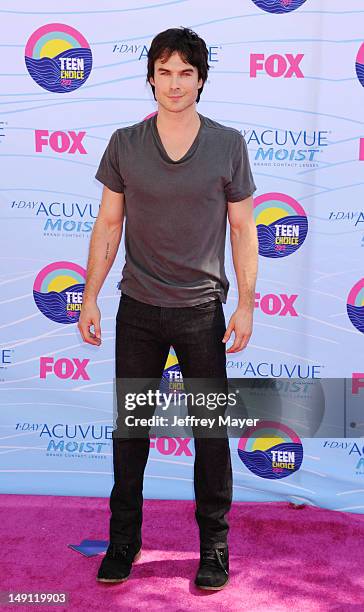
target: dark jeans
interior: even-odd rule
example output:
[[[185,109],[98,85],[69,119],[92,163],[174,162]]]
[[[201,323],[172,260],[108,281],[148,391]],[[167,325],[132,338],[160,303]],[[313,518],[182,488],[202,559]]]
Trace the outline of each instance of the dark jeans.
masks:
[[[116,320],[116,352],[115,371],[116,379],[150,378],[161,379],[171,344],[176,352],[183,378],[218,378],[226,381],[226,361],[225,344],[221,342],[226,329],[222,304],[218,299],[191,307],[159,307],[140,302],[124,294],[121,298]],[[206,546],[227,541],[228,525],[225,516],[231,507],[232,495],[232,472],[228,437],[212,438],[194,437],[195,452],[194,475],[194,487],[196,503],[195,515],[199,528],[201,545]],[[140,537],[142,521],[143,479],[149,452],[150,441],[148,437],[131,439],[115,437],[113,433],[114,484],[110,498],[111,519],[110,524],[110,542],[130,542]]]

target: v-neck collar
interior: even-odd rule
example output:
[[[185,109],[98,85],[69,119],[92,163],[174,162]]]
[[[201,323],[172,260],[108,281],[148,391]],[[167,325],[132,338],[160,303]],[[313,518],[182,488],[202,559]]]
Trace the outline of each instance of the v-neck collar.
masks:
[[[195,138],[190,147],[185,154],[181,158],[177,160],[173,160],[168,154],[163,144],[158,131],[157,124],[157,119],[158,113],[151,118],[151,123],[152,133],[159,151],[163,159],[167,162],[173,165],[177,165],[182,163],[190,159],[195,152],[199,144],[202,130],[204,122],[204,117],[198,113],[200,120],[200,126]]]

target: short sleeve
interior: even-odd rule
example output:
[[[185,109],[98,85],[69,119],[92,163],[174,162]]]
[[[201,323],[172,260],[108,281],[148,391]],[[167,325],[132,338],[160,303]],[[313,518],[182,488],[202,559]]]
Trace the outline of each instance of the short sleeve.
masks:
[[[118,193],[124,193],[124,182],[120,172],[120,166],[119,162],[120,160],[118,135],[116,130],[112,135],[102,157],[97,171],[95,175],[95,178],[105,185],[111,190]]]
[[[252,195],[257,188],[255,184],[251,170],[246,142],[243,136],[239,133],[234,146],[232,156],[230,167],[230,176],[228,181],[224,186],[226,198],[228,202],[236,202],[244,199]]]

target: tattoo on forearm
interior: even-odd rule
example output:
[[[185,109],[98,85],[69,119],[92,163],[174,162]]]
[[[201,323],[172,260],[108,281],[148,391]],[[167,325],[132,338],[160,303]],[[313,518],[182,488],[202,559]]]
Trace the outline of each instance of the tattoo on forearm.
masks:
[[[105,260],[107,260],[109,256],[110,252],[110,244],[108,241],[106,248]]]

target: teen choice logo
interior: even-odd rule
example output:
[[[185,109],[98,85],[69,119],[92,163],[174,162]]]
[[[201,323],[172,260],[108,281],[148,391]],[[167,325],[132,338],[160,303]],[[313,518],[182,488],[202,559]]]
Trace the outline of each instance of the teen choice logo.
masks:
[[[238,453],[241,460],[248,469],[254,474],[260,477],[268,479],[282,479],[294,473],[300,468],[303,458],[303,447],[300,439],[294,431],[282,424],[271,421],[262,421],[255,427],[249,428],[245,437],[240,438],[238,445]]]
[[[90,74],[92,66],[92,54],[88,43],[82,34],[72,27],[58,23],[52,23],[39,28],[30,36],[25,49],[25,62],[29,73],[38,85],[49,91],[59,93],[73,91],[81,86],[87,79]]]
[[[178,395],[184,391],[184,387],[182,375],[180,369],[179,363],[174,348],[171,346],[164,368],[159,388],[160,391],[166,393],[174,393]]]
[[[259,242],[259,254],[266,257],[277,258],[288,256],[296,251],[303,243],[306,237],[308,229],[308,222],[306,214],[301,205],[291,197],[285,194],[279,193],[268,193],[257,197],[254,201],[254,216],[257,227],[258,238]]]
[[[364,278],[363,278],[355,284],[351,290],[348,296],[347,301],[347,311],[349,318],[351,322],[360,332],[364,333]]]
[[[65,324],[74,323],[78,321],[81,308],[86,275],[86,270],[80,266],[71,262],[59,261],[48,265],[40,271],[35,280],[33,288],[33,294],[35,302],[38,308],[46,317],[55,322]]]
[[[263,10],[267,12],[274,13],[285,13],[293,11],[300,7],[307,0],[253,0],[254,4]]]
[[[356,60],[356,70],[357,76],[362,86],[364,87],[364,43],[363,43],[360,48],[357,55]]]

